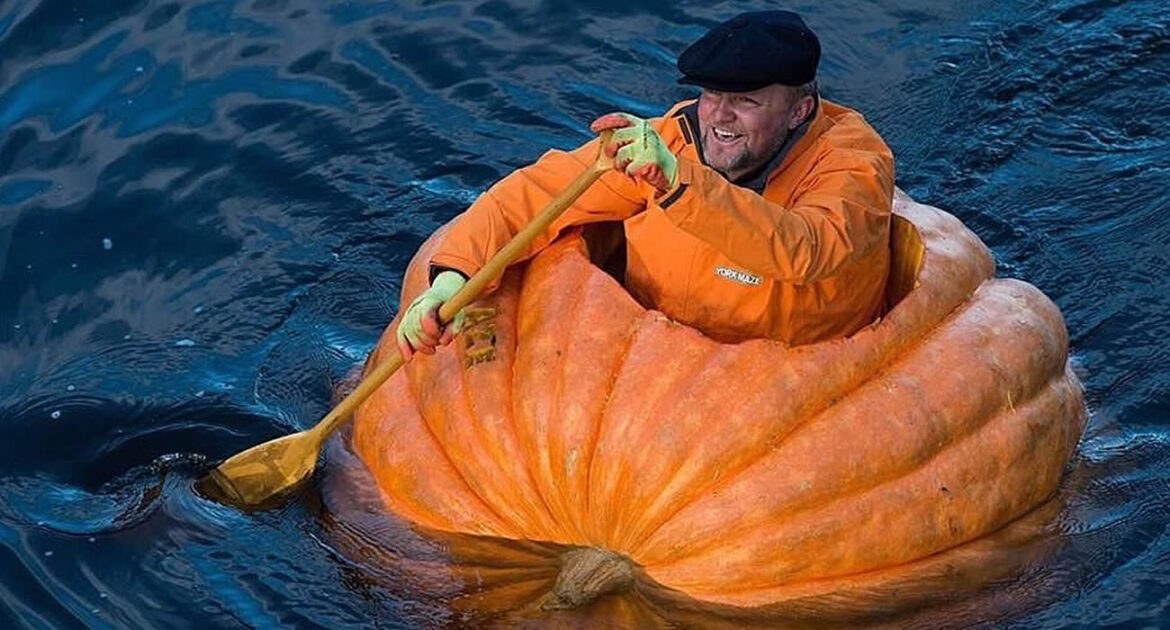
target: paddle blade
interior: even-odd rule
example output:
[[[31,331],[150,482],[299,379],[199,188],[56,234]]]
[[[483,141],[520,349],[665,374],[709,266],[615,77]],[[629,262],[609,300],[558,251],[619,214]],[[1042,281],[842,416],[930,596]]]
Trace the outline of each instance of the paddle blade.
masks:
[[[202,494],[218,502],[242,508],[256,508],[271,507],[286,497],[311,475],[316,465],[321,445],[315,435],[309,431],[303,431],[266,442],[244,451],[223,462],[197,483],[196,488]]]

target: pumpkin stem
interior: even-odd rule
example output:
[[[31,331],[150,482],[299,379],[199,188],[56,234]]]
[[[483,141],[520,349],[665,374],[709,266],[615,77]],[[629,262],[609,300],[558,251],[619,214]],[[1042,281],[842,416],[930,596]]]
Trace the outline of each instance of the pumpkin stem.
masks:
[[[601,595],[627,589],[634,584],[633,569],[628,559],[610,551],[594,547],[578,547],[565,552],[560,557],[561,567],[551,593],[541,606],[542,611],[564,610],[576,608],[589,603]]]

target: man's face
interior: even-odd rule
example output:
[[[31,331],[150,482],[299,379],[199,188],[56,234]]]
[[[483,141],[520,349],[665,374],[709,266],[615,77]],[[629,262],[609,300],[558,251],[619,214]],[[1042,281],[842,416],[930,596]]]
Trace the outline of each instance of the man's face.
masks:
[[[704,160],[711,167],[733,181],[762,167],[779,150],[790,130],[798,126],[807,115],[801,113],[789,103],[788,91],[783,85],[775,84],[750,92],[722,92],[704,88],[699,99],[698,114]]]

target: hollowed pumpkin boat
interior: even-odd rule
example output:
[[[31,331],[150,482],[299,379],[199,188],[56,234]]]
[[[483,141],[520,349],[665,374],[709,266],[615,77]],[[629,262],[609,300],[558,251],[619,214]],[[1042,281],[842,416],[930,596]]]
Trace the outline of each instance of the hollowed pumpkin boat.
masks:
[[[802,627],[877,619],[940,600],[1010,571],[1013,547],[1041,522],[1087,419],[1081,387],[1068,365],[1067,333],[1060,312],[1040,291],[1025,282],[993,278],[994,260],[979,239],[951,215],[897,193],[887,311],[880,320],[848,338],[792,348],[766,339],[721,344],[636,303],[617,281],[591,261],[589,243],[578,233],[566,235],[524,266],[509,271],[498,290],[469,309],[471,324],[449,349],[414,360],[361,407],[345,445],[357,457],[332,467],[327,501],[351,553],[366,555],[401,587],[442,594],[455,614],[443,623],[481,627],[560,624],[587,627]],[[402,304],[423,290],[436,236],[416,256],[405,277]],[[394,322],[371,356],[370,365],[394,351]],[[377,484],[362,502],[354,492]]]

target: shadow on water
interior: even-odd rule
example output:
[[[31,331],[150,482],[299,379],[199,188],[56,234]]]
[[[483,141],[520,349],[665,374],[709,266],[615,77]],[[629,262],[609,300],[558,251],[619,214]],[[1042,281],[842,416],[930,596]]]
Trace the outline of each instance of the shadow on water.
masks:
[[[493,181],[551,147],[568,148],[586,139],[589,119],[616,108],[650,116],[692,93],[673,84],[675,55],[714,21],[767,3],[574,3],[246,0],[69,3],[21,0],[0,4],[0,628],[338,628],[459,627],[462,586],[435,576],[411,583],[385,565],[342,553],[337,520],[312,490],[279,510],[246,514],[201,498],[192,486],[211,463],[264,440],[306,427],[327,411],[333,392],[362,360],[397,307],[398,280],[418,244]],[[1053,510],[991,588],[890,623],[894,626],[1003,628],[1160,627],[1170,604],[1167,362],[1170,358],[1170,220],[1166,200],[1170,105],[1170,13],[1157,1],[830,2],[799,5],[826,49],[821,74],[827,96],[863,111],[899,155],[898,182],[914,196],[956,213],[994,249],[1003,275],[1022,277],[1043,289],[1064,310],[1093,415]],[[429,553],[448,553],[401,529],[378,553],[418,543]]]

